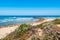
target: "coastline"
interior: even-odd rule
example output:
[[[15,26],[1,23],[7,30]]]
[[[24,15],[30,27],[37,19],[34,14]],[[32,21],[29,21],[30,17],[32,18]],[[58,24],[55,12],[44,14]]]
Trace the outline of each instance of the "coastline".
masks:
[[[10,25],[6,26],[0,27],[0,39],[5,37],[15,30],[17,28],[21,25],[19,24],[17,25],[12,25],[8,26]],[[29,24],[33,26],[38,25],[42,23],[47,21],[51,21],[55,19],[44,19],[46,20],[35,22],[27,23],[25,24]]]

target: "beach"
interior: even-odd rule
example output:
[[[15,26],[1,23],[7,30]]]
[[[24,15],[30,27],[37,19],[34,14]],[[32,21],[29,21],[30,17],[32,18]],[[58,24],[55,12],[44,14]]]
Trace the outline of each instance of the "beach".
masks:
[[[9,26],[1,28],[0,29],[0,39],[3,38],[8,35],[12,32],[15,31],[16,28],[18,28],[18,25],[13,25],[15,26]]]
[[[20,26],[18,25],[12,25],[14,26],[9,26],[0,28],[0,39],[5,37],[11,33],[11,32],[16,31],[14,30]],[[55,20],[53,19],[46,19],[42,21],[29,23],[29,24],[33,26],[38,25],[44,22],[49,21]]]

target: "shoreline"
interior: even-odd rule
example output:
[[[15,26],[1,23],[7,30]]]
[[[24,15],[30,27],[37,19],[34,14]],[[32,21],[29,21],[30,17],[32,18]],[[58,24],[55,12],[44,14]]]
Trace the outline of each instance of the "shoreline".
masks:
[[[15,25],[10,25],[4,26],[0,26],[0,28],[4,28],[9,27],[18,26],[22,24],[13,24]]]

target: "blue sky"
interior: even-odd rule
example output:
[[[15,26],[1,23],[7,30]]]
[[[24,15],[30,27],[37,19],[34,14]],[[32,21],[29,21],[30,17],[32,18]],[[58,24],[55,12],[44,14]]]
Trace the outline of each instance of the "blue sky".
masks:
[[[60,0],[0,0],[0,15],[60,15]]]

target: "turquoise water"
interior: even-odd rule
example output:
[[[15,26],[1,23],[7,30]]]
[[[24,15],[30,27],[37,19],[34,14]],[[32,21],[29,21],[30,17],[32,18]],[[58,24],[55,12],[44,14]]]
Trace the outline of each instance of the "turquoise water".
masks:
[[[0,26],[3,26],[16,24],[21,24],[25,23],[32,22],[36,21],[36,18],[57,18],[57,16],[0,16]]]

